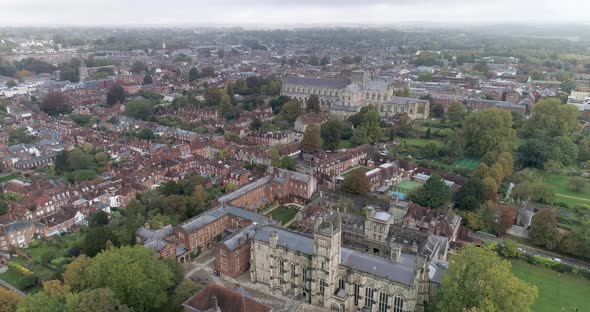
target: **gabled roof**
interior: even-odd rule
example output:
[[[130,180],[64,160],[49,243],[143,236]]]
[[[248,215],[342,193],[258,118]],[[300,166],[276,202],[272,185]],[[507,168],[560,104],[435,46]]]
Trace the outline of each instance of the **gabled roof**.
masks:
[[[213,283],[211,283],[183,303],[183,307],[196,311],[215,311],[215,301],[221,312],[271,312],[271,308],[239,292],[228,289]]]

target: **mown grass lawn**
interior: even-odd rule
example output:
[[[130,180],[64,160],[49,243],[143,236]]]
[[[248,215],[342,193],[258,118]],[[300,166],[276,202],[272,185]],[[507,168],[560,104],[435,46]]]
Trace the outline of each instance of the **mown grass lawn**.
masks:
[[[5,182],[18,178],[19,176],[15,174],[11,174],[7,175],[0,177],[0,183]]]
[[[579,204],[590,205],[590,182],[587,178],[587,183],[585,189],[581,192],[574,192],[569,189],[569,181],[573,177],[546,173],[543,178],[543,181],[548,184],[552,187],[556,194],[555,201],[565,203],[572,207]]]
[[[430,143],[434,143],[439,148],[440,148],[444,147],[445,143],[441,140],[436,139],[416,138],[401,138],[399,139],[401,144],[405,144],[409,146],[418,147],[423,147],[427,144]]]
[[[514,275],[530,284],[535,285],[539,291],[538,296],[532,308],[532,312],[554,312],[559,311],[570,312],[575,312],[577,307],[580,311],[586,311],[590,306],[590,280],[568,274],[560,273],[544,267],[529,264],[523,261],[512,261],[512,270]]]
[[[283,225],[289,222],[296,215],[298,210],[294,207],[280,206],[279,207],[272,211],[271,214],[273,219],[275,220],[279,220],[281,221]]]
[[[0,274],[0,279],[1,279],[7,282],[13,286],[16,287],[18,286],[18,282],[22,277],[23,276],[11,269],[9,269],[5,272]]]

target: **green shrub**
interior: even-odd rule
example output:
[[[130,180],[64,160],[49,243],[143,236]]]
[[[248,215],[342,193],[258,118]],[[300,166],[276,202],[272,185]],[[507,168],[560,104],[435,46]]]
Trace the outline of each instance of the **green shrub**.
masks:
[[[31,274],[23,277],[17,281],[15,286],[20,290],[25,290],[33,287],[37,285],[38,281],[37,277]]]
[[[30,270],[15,262],[10,261],[9,263],[8,261],[8,267],[18,273],[24,275],[31,275],[32,273]]]
[[[559,264],[560,266],[560,262],[547,258],[540,256],[535,256],[528,257],[527,262],[528,262],[532,264],[545,266],[550,268],[554,268],[555,269]]]
[[[63,257],[60,257],[53,259],[50,263],[55,266],[61,266],[66,264],[70,262],[69,261],[67,258]]]

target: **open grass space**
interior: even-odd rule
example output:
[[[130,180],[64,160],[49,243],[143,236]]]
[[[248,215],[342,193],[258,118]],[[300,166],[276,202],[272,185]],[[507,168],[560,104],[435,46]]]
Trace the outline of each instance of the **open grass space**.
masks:
[[[590,307],[590,298],[587,297],[590,293],[590,281],[582,277],[577,277],[572,275],[560,273],[544,267],[529,264],[523,261],[512,261],[512,271],[517,277],[537,287],[539,294],[532,308],[532,312],[550,312],[561,311],[570,312],[579,311],[584,311]]]
[[[6,182],[14,179],[18,178],[19,176],[15,174],[9,174],[7,175],[1,176],[0,179],[0,183]]]
[[[359,169],[363,170],[365,173],[371,170],[370,168],[363,166],[358,166],[353,168],[352,168],[343,173],[342,174],[343,177],[345,177],[353,171]]]
[[[437,145],[436,146],[440,148],[444,147],[445,143],[441,140],[436,139],[416,138],[402,138],[400,139],[399,139],[401,144],[404,144],[409,146],[418,147],[424,147],[424,146],[429,143],[433,143]]]
[[[279,220],[284,224],[288,223],[297,213],[298,209],[294,207],[280,206],[278,208],[274,209],[271,213],[273,219],[278,220]]]
[[[480,160],[476,158],[464,158],[454,162],[452,165],[456,167],[462,168],[470,170],[474,170],[479,166],[480,162]]]
[[[587,179],[587,184],[585,188],[582,192],[574,192],[569,189],[569,181],[573,177],[546,173],[543,178],[543,181],[551,186],[555,192],[556,196],[555,201],[558,202],[562,202],[567,204],[571,207],[582,204],[590,205],[590,180]]]

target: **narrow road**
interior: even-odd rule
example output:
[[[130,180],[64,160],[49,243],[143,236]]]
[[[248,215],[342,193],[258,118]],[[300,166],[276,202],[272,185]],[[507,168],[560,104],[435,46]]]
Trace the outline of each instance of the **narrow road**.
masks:
[[[20,295],[21,296],[26,296],[26,294],[14,287],[12,285],[1,279],[0,280],[0,285],[1,285],[14,292]]]

